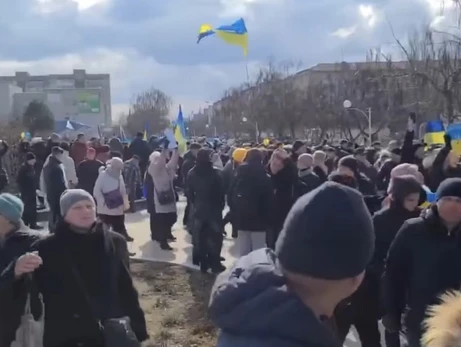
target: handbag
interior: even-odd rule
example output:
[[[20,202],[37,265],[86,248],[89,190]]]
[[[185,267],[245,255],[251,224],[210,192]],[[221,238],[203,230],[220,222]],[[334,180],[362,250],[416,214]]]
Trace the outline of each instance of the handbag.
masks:
[[[120,181],[118,181],[118,187],[115,189],[108,192],[105,192],[101,191],[104,199],[104,204],[110,209],[114,209],[118,208],[123,205],[124,205],[124,200],[123,196],[120,191]]]
[[[158,201],[160,205],[169,205],[175,203],[175,195],[173,190],[170,184],[170,189],[162,191],[160,191],[155,188],[154,187],[157,197]]]
[[[40,303],[42,307],[42,315],[38,321],[35,320],[32,314],[31,307],[31,296],[30,291],[27,296],[24,315],[21,318],[20,325],[16,332],[15,340],[11,343],[10,347],[43,347],[44,323],[44,306],[40,295]]]
[[[89,294],[78,271],[73,262],[71,262],[72,266],[72,272],[77,282],[79,287],[82,292],[95,321],[102,333],[105,347],[140,347],[141,345],[131,327],[131,321],[129,317],[125,316],[118,318],[110,318],[103,321],[94,313]],[[110,259],[110,261],[114,261],[114,259]]]

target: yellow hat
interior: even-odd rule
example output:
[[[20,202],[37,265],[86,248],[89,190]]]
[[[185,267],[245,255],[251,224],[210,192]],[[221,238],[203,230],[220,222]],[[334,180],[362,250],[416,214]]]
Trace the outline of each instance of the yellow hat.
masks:
[[[232,159],[236,162],[238,163],[242,163],[244,160],[246,156],[247,150],[244,148],[236,148],[233,153],[232,155]]]

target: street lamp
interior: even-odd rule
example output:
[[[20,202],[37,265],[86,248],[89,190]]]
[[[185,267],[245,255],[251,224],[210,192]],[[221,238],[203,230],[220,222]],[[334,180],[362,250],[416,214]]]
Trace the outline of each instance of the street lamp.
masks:
[[[364,111],[360,109],[352,107],[352,102],[349,100],[345,100],[343,103],[344,108],[347,110],[352,110],[356,111],[360,113],[366,117],[368,121],[368,127],[369,143],[371,147],[372,141],[372,112],[371,107],[366,109],[367,112]]]

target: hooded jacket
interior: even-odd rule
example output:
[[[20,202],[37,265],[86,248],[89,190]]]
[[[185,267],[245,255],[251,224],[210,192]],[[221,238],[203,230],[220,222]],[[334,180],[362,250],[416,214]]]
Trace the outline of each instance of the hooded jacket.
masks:
[[[217,279],[212,290],[209,308],[209,313],[212,320],[222,331],[216,347],[339,347],[340,343],[336,339],[330,327],[320,321],[309,308],[305,306],[295,294],[288,289],[286,281],[279,269],[275,253],[267,249],[261,249],[239,259],[231,270],[220,275]]]
[[[64,171],[66,179],[68,183],[72,182],[75,186],[78,182],[78,178],[77,178],[75,162],[74,161],[70,156],[68,151],[64,150],[63,152],[62,159],[62,164],[64,168]]]
[[[441,302],[437,305],[431,307],[428,311],[428,317],[425,322],[426,331],[422,339],[422,347],[461,347],[461,292],[457,291],[451,291],[453,292],[448,292],[441,296]]]

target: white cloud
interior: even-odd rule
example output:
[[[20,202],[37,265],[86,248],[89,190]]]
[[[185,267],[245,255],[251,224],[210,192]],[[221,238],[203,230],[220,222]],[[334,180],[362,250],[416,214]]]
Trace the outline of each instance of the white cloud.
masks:
[[[348,27],[340,28],[330,34],[333,36],[335,36],[341,38],[347,38],[356,33],[357,27],[358,26],[351,26],[353,27]]]
[[[365,20],[369,27],[374,27],[376,23],[377,19],[377,15],[375,10],[372,5],[368,5],[361,4],[358,8],[360,14],[363,19]]]

